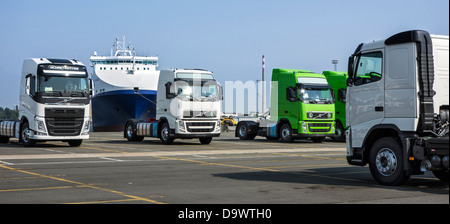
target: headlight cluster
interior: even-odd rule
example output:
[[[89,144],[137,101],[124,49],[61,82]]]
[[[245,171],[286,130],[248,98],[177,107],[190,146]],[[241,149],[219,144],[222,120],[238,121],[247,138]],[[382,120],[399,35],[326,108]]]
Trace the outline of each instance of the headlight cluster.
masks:
[[[37,129],[35,134],[38,135],[47,135],[47,134],[44,121],[35,119],[36,123],[36,125]]]
[[[215,132],[220,132],[221,126],[221,121],[219,120],[216,121]]]
[[[302,122],[302,129],[303,133],[307,133],[308,132],[307,129],[307,123],[306,122]]]
[[[181,120],[176,121],[178,122],[178,128],[180,132],[186,132],[186,129],[185,122]]]
[[[91,121],[90,119],[91,118],[87,119],[84,125],[82,130],[81,135],[88,135],[89,133]]]

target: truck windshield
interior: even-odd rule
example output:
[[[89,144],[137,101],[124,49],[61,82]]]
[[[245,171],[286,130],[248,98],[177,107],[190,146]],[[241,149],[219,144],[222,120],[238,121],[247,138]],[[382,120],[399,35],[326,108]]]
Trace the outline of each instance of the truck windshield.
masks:
[[[43,96],[58,97],[89,97],[89,86],[88,77],[85,66],[76,65],[56,64],[42,64],[38,66],[37,74],[38,76],[37,91],[37,95]]]
[[[332,95],[330,89],[301,88],[299,91],[300,100],[305,103],[316,104],[318,103],[323,104],[329,104],[333,103]]]
[[[37,92],[41,93],[43,96],[66,97],[87,97],[89,94],[89,86],[87,77],[76,77],[54,76],[39,76],[38,83],[38,87]]]
[[[218,101],[221,99],[220,94],[220,89],[217,83],[213,81],[209,81],[202,84],[200,83],[196,84],[191,82],[179,81],[175,82],[176,96],[181,100],[194,101]]]

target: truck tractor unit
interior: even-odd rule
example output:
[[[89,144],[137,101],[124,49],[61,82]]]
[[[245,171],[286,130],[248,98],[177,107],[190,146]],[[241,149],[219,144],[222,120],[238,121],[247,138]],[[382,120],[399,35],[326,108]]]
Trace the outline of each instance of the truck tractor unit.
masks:
[[[346,121],[346,99],[347,79],[348,77],[347,72],[327,71],[323,71],[323,74],[326,78],[328,83],[333,90],[334,94],[335,104],[335,120],[336,124],[335,131],[335,135],[331,138],[335,141],[345,142],[345,131],[347,130]]]
[[[272,73],[271,96],[270,119],[259,119],[256,121],[241,121],[237,124],[236,129],[235,136],[243,140],[251,140],[258,136],[262,136],[268,139],[280,139],[284,142],[292,142],[298,138],[309,138],[315,142],[320,143],[327,137],[333,137],[335,132],[335,111],[334,100],[332,90],[324,75],[315,73],[305,70],[281,69],[275,68]]]
[[[212,72],[206,70],[194,69],[173,69],[171,70],[162,70],[159,77],[157,93],[157,104],[156,119],[147,121],[139,120],[130,120],[126,122],[124,129],[124,137],[131,141],[142,141],[144,137],[152,137],[159,138],[165,144],[171,144],[176,138],[187,139],[198,138],[202,144],[209,144],[213,137],[219,137],[221,130],[221,114],[222,88],[216,81]],[[138,93],[138,89],[134,89]]]
[[[384,40],[360,44],[349,58],[346,105],[346,120],[348,128],[346,132],[347,158],[349,164],[362,166],[369,164],[371,174],[380,184],[391,185],[399,185],[404,183],[413,175],[422,174],[426,171],[432,171],[435,176],[441,180],[449,181],[449,126],[449,36],[431,35],[427,31],[413,30],[396,34]]]
[[[10,138],[18,138],[21,143],[25,146],[33,146],[40,141],[62,141],[67,142],[71,146],[77,146],[81,145],[82,141],[89,138],[90,118],[89,114],[92,83],[88,76],[85,66],[80,62],[76,60],[41,58],[33,58],[24,60],[21,76],[20,88],[19,121],[0,121],[0,143],[7,143]]]

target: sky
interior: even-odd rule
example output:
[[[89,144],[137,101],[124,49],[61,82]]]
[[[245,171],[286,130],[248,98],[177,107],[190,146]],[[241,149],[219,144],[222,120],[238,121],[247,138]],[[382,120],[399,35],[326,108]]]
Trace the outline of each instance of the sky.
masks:
[[[425,30],[432,34],[449,35],[449,0],[379,0],[375,1],[355,0],[332,1],[328,0],[271,0],[229,0],[225,1],[209,0],[191,0],[187,1],[167,0],[161,1],[145,0],[141,1],[89,0],[68,1],[54,0],[0,0],[0,107],[13,107],[19,103],[19,84],[23,60],[31,57],[66,58],[77,59],[83,62],[91,73],[89,57],[96,51],[100,55],[109,55],[115,38],[125,36],[127,41],[131,41],[138,55],[159,57],[159,69],[182,68],[203,68],[213,71],[217,79],[222,85],[227,81],[245,81],[261,79],[261,57],[265,54],[266,64],[265,79],[270,80],[272,68],[304,69],[319,73],[325,70],[334,70],[331,60],[339,60],[338,70],[345,71],[347,67],[347,60],[359,43],[382,39],[403,31],[417,29]]]

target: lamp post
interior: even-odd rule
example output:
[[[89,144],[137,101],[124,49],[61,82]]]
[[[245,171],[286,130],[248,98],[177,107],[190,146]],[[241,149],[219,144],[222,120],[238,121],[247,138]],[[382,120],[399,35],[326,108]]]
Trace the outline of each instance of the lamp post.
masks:
[[[338,60],[332,60],[332,64],[334,64],[334,71],[337,71],[337,68]]]

